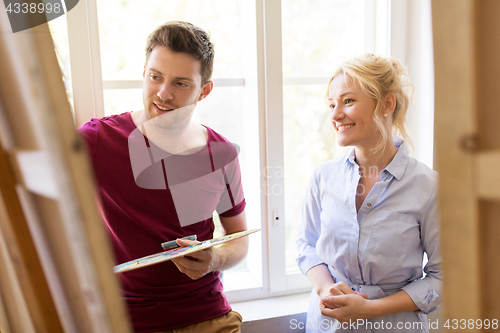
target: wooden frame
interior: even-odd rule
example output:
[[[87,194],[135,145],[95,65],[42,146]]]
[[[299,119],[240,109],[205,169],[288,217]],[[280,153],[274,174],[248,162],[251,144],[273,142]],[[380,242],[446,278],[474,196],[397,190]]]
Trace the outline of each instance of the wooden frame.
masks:
[[[5,9],[0,8],[0,21],[2,32],[0,36],[0,174],[0,262],[6,269],[0,273],[0,327],[3,332],[131,332],[130,322],[120,293],[118,279],[112,270],[114,262],[108,236],[95,204],[93,177],[86,151],[75,127],[47,24],[17,33],[11,33]]]
[[[498,90],[500,83],[500,50],[499,46],[500,28],[500,2],[483,0],[441,0],[432,2],[435,62],[435,128],[437,169],[440,174],[440,198],[444,278],[445,320],[463,320],[500,319],[500,292],[497,287],[500,276],[499,244],[500,228],[498,217],[500,210],[500,177],[497,169],[500,164],[500,115],[498,108],[500,97]],[[476,325],[474,331],[481,331]]]

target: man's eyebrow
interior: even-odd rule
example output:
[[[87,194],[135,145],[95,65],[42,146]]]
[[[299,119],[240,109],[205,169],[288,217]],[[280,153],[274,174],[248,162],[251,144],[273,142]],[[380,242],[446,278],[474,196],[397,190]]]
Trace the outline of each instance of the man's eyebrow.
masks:
[[[340,98],[344,97],[346,95],[350,94],[354,94],[354,92],[348,91],[343,93],[338,97]],[[328,98],[329,101],[333,99],[332,98]]]
[[[164,74],[162,72],[152,67],[147,69],[150,71],[155,72],[159,74]]]
[[[192,78],[186,77],[176,77],[175,80],[182,80],[191,82],[195,82],[194,81]],[[154,72],[158,74],[162,75],[164,74],[160,71],[152,67],[147,69],[148,70],[152,72]]]
[[[196,81],[191,78],[187,77],[177,77],[174,79],[179,80],[187,81],[191,82],[195,82]]]

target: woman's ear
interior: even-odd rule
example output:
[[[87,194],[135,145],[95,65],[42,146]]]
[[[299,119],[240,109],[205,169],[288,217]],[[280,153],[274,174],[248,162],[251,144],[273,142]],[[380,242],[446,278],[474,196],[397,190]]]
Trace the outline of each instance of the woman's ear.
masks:
[[[396,106],[396,97],[394,93],[390,93],[386,95],[384,99],[384,109],[383,116],[386,118],[393,114],[394,111]]]

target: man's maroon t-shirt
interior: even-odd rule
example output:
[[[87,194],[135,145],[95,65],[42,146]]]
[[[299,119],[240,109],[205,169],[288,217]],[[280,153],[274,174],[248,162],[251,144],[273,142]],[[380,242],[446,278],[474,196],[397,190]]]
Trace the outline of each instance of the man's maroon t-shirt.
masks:
[[[230,217],[240,214],[245,208],[236,148],[223,137],[207,127],[208,135],[207,145],[196,153],[188,155],[171,155],[162,151],[137,132],[129,112],[118,115],[90,120],[78,129],[85,139],[92,160],[100,197],[102,215],[108,229],[118,264],[162,251],[161,242],[195,234],[200,241],[213,238],[214,225],[211,214],[215,209],[221,216]],[[172,262],[165,262],[119,274],[123,292],[135,331],[145,333],[178,328],[227,314],[231,308],[222,292],[223,288],[218,272],[213,272],[195,281],[179,271]],[[198,216],[204,216],[204,220],[196,222]]]

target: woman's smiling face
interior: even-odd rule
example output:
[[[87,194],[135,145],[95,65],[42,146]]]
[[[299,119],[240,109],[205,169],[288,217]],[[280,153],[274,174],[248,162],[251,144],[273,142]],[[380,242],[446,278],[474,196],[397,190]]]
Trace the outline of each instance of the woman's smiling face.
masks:
[[[337,133],[337,141],[340,146],[352,146],[369,149],[376,145],[381,135],[373,118],[374,111],[376,107],[376,101],[361,90],[361,89],[350,76],[342,74],[338,74],[331,82],[329,87],[328,100],[331,112],[331,117],[332,123]]]

